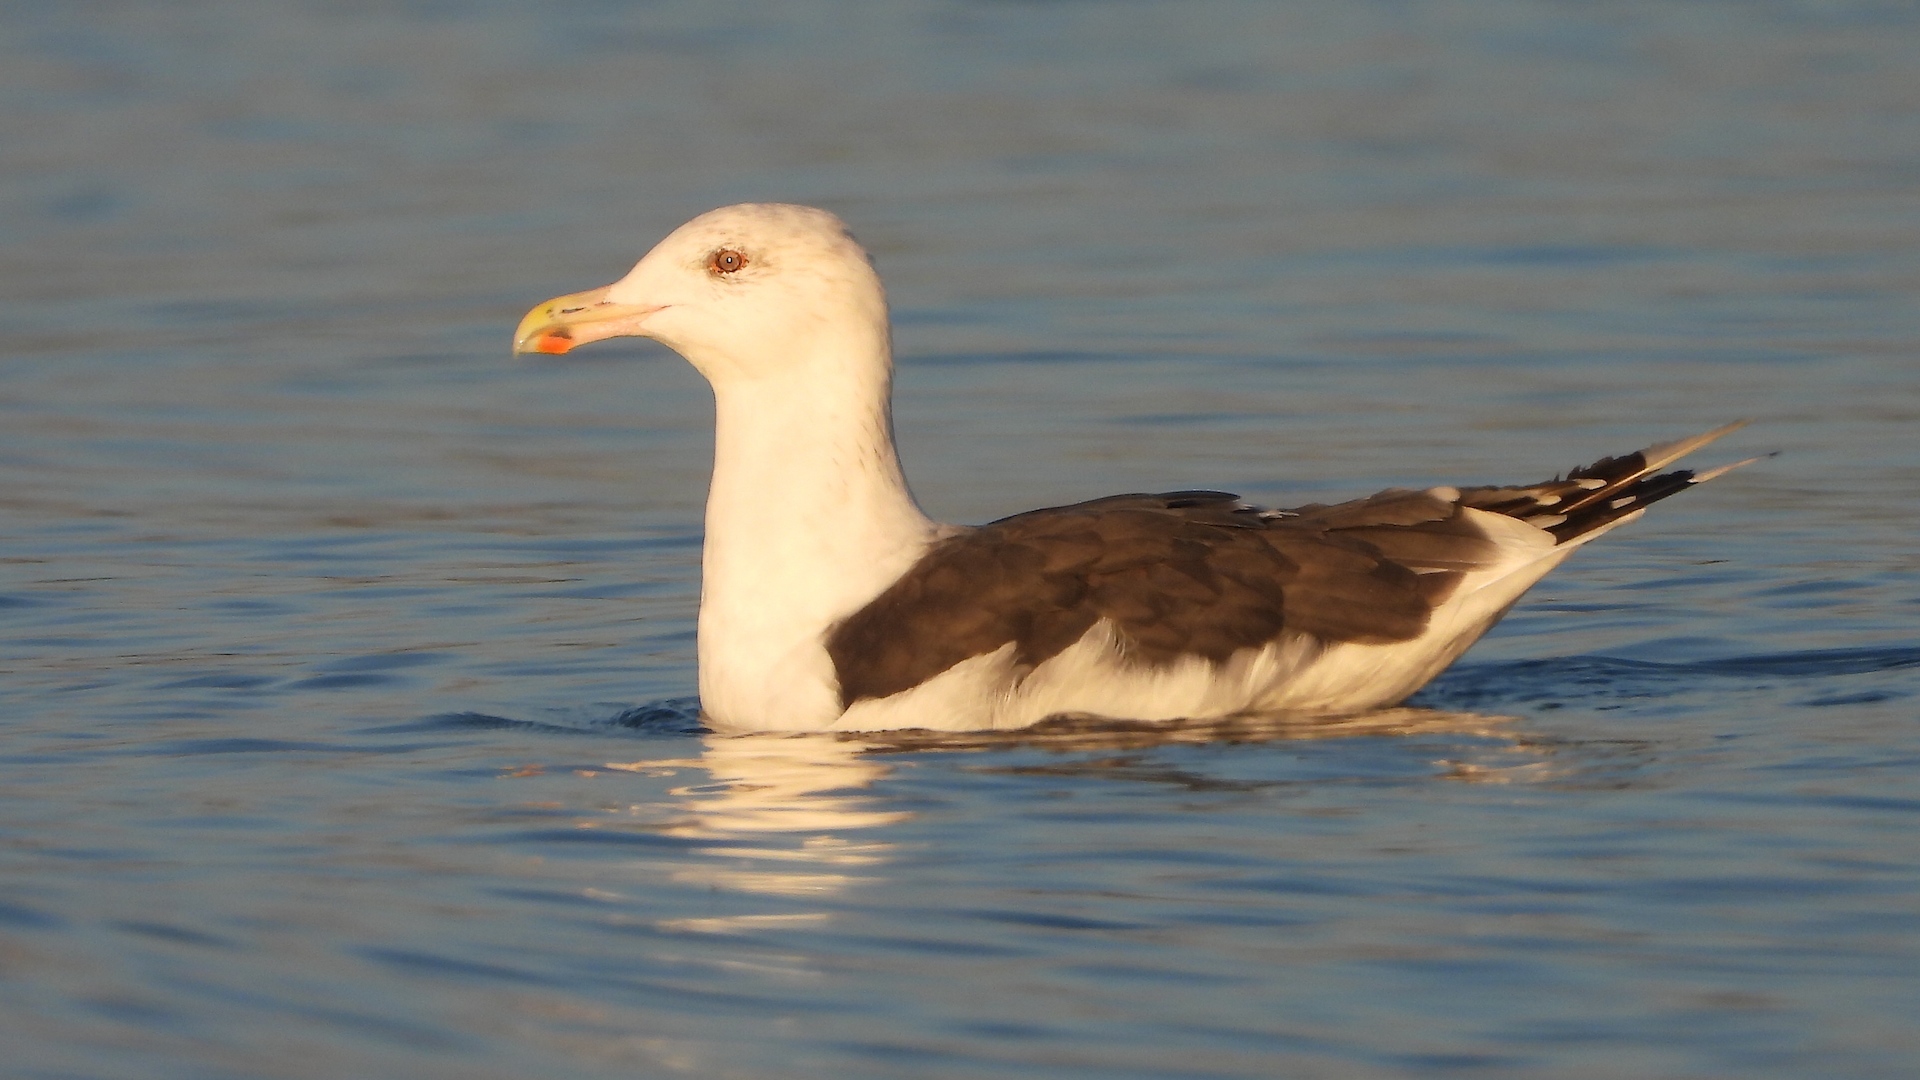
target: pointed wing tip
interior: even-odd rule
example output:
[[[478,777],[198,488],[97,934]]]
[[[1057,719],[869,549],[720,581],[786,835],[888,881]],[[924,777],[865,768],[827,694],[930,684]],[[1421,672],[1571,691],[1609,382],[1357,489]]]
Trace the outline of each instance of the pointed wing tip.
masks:
[[[1655,473],[1667,465],[1731,433],[1747,426],[1752,422],[1750,418],[1741,418],[1696,435],[1648,447],[1640,452],[1645,463],[1644,473]]]
[[[1695,485],[1707,482],[1749,465],[1779,456],[1779,450],[1729,463],[1696,473],[1690,478],[1689,483]]]

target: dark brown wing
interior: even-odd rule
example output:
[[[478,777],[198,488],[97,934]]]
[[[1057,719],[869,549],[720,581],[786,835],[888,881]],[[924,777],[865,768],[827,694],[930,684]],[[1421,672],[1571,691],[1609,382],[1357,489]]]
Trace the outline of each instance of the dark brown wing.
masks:
[[[1565,478],[1528,486],[1392,490],[1342,504],[1263,512],[1224,492],[1203,491],[1124,495],[1013,516],[938,542],[900,581],[830,631],[826,645],[838,672],[843,704],[903,692],[967,659],[1014,644],[1016,662],[1029,670],[1078,641],[1099,619],[1111,620],[1130,659],[1153,666],[1196,655],[1216,662],[1293,630],[1328,642],[1389,643],[1416,639],[1465,573],[1501,561],[1502,545],[1476,524],[1470,510],[1499,514],[1532,524],[1561,544],[1579,541],[1647,505],[1744,463],[1703,472],[1656,470],[1741,426],[1745,421],[1570,471]]]
[[[1221,492],[1176,492],[1156,495],[1124,495],[1013,516],[939,542],[901,580],[832,630],[827,642],[846,703],[903,692],[966,659],[1013,644],[1016,663],[1029,670],[1076,642],[1101,618],[1112,622],[1130,659],[1156,667],[1190,655],[1220,662],[1240,649],[1264,645],[1289,628],[1328,641],[1387,643],[1416,638],[1461,571],[1494,558],[1494,545],[1464,520],[1453,502],[1424,492],[1389,492],[1357,502],[1283,515],[1256,510]]]

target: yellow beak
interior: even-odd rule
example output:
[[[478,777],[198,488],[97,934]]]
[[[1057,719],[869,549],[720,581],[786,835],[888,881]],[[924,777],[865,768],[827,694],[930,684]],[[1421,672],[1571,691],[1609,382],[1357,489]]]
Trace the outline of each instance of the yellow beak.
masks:
[[[617,303],[607,300],[609,286],[557,297],[535,307],[521,321],[515,332],[513,352],[516,356],[529,353],[564,354],[576,346],[611,337],[640,333],[642,320],[660,308]]]

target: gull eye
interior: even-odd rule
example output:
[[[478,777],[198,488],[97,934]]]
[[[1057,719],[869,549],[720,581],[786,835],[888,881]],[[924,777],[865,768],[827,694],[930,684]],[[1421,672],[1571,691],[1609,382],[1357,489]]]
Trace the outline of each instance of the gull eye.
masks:
[[[748,264],[747,256],[739,250],[728,248],[721,248],[711,254],[707,264],[710,272],[716,274],[730,274],[738,271]]]

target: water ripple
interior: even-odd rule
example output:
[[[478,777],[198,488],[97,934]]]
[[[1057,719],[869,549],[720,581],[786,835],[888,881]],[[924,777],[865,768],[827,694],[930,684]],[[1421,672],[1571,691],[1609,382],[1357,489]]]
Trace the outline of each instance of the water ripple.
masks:
[[[1673,662],[1648,661],[1602,656],[1579,656],[1486,663],[1464,662],[1455,665],[1412,700],[1440,708],[1493,708],[1604,699],[1664,698],[1704,689],[1715,683],[1720,693],[1759,693],[1784,680],[1798,683],[1855,676],[1894,673],[1920,668],[1920,647],[1875,647],[1778,653]],[[1850,704],[1876,702],[1909,696],[1914,690],[1897,688],[1832,693],[1832,697],[1806,704]]]

